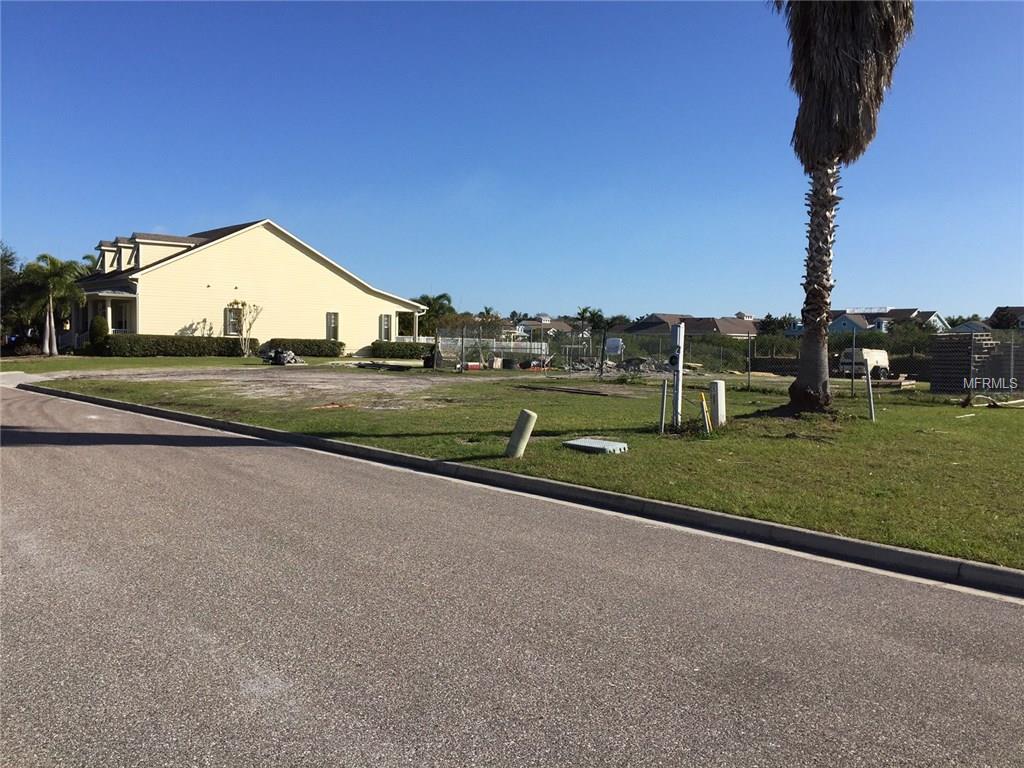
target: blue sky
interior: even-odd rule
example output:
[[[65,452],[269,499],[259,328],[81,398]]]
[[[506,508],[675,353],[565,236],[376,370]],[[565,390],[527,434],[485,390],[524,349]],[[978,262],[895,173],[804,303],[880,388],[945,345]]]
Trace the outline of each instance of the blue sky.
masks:
[[[25,258],[45,251],[70,259],[93,249],[97,240],[138,231],[190,232],[268,216],[376,286],[403,295],[449,291],[459,308],[564,312],[585,304],[631,315],[657,311],[709,314],[798,312],[801,301],[805,178],[788,144],[797,103],[787,84],[789,54],[784,22],[762,3],[586,4],[2,3],[2,237]],[[835,271],[834,306],[920,306],[948,313],[988,312],[997,304],[1024,304],[1024,3],[922,3],[881,116],[879,135],[864,157],[844,172]]]

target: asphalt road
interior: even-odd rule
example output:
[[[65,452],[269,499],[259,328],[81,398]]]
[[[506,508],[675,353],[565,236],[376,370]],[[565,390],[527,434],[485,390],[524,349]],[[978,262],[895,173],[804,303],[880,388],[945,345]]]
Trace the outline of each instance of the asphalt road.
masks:
[[[1024,604],[624,517],[23,392],[2,389],[2,761],[8,766],[655,766],[1024,766]]]

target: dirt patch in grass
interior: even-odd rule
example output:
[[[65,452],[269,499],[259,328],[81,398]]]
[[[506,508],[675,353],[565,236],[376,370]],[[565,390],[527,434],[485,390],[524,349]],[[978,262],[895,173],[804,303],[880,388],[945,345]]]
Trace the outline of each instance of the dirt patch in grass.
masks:
[[[219,389],[242,397],[256,399],[280,399],[312,406],[336,403],[376,410],[394,410],[413,407],[439,407],[445,403],[421,397],[440,382],[429,374],[396,375],[350,371],[324,367],[251,366],[240,368],[170,369],[100,372],[93,371],[68,378],[87,378],[91,380],[120,380],[129,379],[133,382],[172,383],[216,383]],[[452,383],[452,377],[444,377],[443,383]]]

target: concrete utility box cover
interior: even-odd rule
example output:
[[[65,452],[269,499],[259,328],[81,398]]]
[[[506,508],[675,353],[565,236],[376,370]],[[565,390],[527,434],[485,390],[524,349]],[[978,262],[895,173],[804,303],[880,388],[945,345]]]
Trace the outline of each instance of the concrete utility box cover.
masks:
[[[563,445],[572,449],[593,453],[622,453],[628,451],[628,444],[626,443],[590,438],[582,438],[563,442]]]

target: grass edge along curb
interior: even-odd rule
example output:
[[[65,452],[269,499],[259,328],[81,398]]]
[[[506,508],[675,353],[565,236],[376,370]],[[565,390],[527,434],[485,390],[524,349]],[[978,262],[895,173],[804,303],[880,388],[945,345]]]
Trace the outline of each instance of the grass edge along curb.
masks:
[[[203,416],[195,414],[22,383],[18,389],[263,439],[281,444],[311,448],[340,455],[592,507],[726,535],[885,570],[1001,594],[1024,597],[1024,570],[876,543],[745,517],[489,468],[428,458],[385,449]]]

